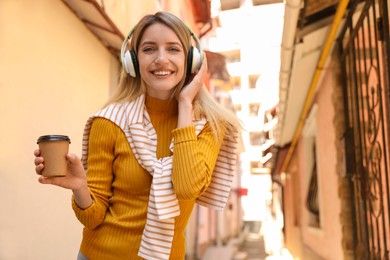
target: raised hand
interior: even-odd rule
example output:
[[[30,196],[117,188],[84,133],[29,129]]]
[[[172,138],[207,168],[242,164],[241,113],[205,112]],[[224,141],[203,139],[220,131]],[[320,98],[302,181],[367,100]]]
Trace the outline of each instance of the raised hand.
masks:
[[[178,102],[188,102],[192,103],[195,97],[199,90],[204,84],[204,82],[208,67],[206,56],[204,54],[204,60],[203,58],[202,64],[199,70],[188,84],[182,88],[178,98]]]

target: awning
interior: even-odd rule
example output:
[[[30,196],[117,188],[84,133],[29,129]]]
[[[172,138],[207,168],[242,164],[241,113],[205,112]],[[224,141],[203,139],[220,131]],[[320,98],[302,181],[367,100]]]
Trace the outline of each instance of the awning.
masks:
[[[70,9],[88,28],[102,43],[115,57],[119,55],[122,43],[125,37],[124,36],[109,17],[104,10],[102,6],[99,5],[96,0],[86,0],[82,1],[78,0],[62,0]]]
[[[62,0],[69,8],[88,28],[102,43],[114,56],[119,57],[122,43],[125,37],[120,31],[105,11],[103,6],[102,6],[95,0]],[[203,25],[209,25],[208,28],[204,28],[205,26],[201,28],[199,39],[212,28],[210,13],[210,5],[209,0],[192,0],[191,3],[195,21],[197,23]]]

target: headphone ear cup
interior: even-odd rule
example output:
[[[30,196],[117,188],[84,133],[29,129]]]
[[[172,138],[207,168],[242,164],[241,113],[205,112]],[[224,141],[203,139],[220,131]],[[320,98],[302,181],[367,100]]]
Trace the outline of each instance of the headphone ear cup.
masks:
[[[186,72],[186,81],[187,83],[191,75],[193,68],[192,69],[193,59],[193,50],[194,48],[195,47],[191,46],[188,53]]]
[[[196,73],[201,66],[201,64],[202,60],[200,51],[195,47],[191,46],[188,53],[187,64],[186,82],[188,82],[190,78],[191,74],[192,74]]]
[[[191,47],[192,58],[191,65],[191,73],[196,73],[200,68],[201,67],[202,59],[200,51],[195,47]]]
[[[137,77],[139,74],[139,68],[137,59],[136,54],[132,51],[127,50],[124,55],[123,60],[123,65],[125,69],[125,70],[129,75],[133,77]]]
[[[131,56],[133,64],[134,70],[134,74],[135,76],[133,77],[137,77],[140,76],[139,67],[139,65],[136,53],[134,51],[130,51]]]

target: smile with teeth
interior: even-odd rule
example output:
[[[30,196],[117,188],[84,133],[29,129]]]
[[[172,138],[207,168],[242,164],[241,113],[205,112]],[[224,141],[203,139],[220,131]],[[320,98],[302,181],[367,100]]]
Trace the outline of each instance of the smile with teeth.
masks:
[[[172,71],[153,71],[153,74],[159,76],[163,76],[168,75],[172,73]]]

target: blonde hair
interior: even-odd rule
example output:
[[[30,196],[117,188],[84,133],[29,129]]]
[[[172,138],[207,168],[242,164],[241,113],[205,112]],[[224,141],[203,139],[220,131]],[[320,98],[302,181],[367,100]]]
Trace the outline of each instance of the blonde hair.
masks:
[[[196,96],[193,102],[193,107],[195,116],[204,116],[208,121],[213,132],[217,136],[225,131],[228,133],[235,132],[241,129],[241,124],[234,113],[218,104],[209,93],[205,86],[202,86]],[[153,15],[145,15],[134,28],[132,32],[132,37],[128,44],[130,43],[130,49],[137,53],[141,38],[145,30],[151,25],[158,23],[162,24],[173,30],[180,40],[184,50],[186,59],[184,64],[187,64],[188,54],[191,44],[191,31],[180,19],[172,14],[165,12],[158,12]],[[133,77],[127,74],[123,68],[120,75],[119,84],[116,90],[106,103],[106,105],[115,102],[119,103],[131,101],[135,99],[145,92],[146,94],[146,87],[144,82],[141,77]],[[184,76],[175,89],[173,96],[177,98],[186,81],[186,77]],[[186,65],[184,75],[186,75],[188,69]]]

